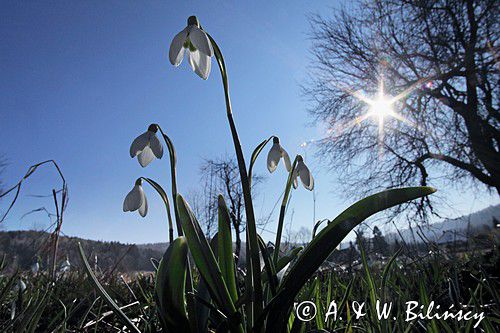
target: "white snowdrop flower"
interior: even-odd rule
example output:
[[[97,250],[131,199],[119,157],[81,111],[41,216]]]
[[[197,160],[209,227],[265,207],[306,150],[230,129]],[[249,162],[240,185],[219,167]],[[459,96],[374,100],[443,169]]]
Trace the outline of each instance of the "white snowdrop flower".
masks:
[[[39,268],[39,264],[37,260],[31,267],[31,270],[33,274],[37,274],[39,270],[40,266]]]
[[[267,159],[267,167],[270,173],[274,172],[278,165],[281,158],[283,158],[286,170],[290,173],[291,168],[291,164],[289,156],[287,152],[283,148],[280,144],[279,137],[273,137],[273,144],[268,154]]]
[[[290,263],[289,263],[281,269],[277,274],[278,281],[281,282],[284,276],[290,265]]]
[[[11,320],[14,320],[16,313],[16,301],[12,301],[11,304]]]
[[[300,179],[304,187],[309,190],[312,191],[314,187],[314,180],[312,175],[310,171],[303,161],[303,160],[302,156],[298,155],[297,159],[297,163],[293,176],[293,187],[296,188],[298,187],[298,182],[297,178],[300,177]]]
[[[133,158],[137,156],[139,162],[142,167],[145,167],[156,158],[161,159],[163,155],[163,147],[160,141],[156,135],[158,128],[154,124],[149,126],[148,130],[144,133],[138,136],[132,143],[130,147],[130,156]]]
[[[24,281],[20,278],[18,281],[18,283],[16,287],[16,290],[21,290],[19,291],[24,292],[26,289],[26,285]]]
[[[70,271],[71,267],[71,265],[67,257],[66,260],[61,264],[60,268],[60,272],[66,272]]]
[[[187,27],[177,34],[172,40],[169,51],[169,59],[172,65],[178,67],[181,63],[186,49],[189,63],[193,71],[199,76],[205,80],[208,78],[211,68],[211,58],[214,54],[213,47],[207,35],[200,27],[199,21],[194,15],[188,18]]]
[[[136,182],[132,190],[126,195],[123,205],[123,211],[125,212],[130,211],[134,211],[138,210],[140,215],[145,218],[148,210],[148,206],[146,197],[144,191],[142,187],[142,181],[139,177]]]

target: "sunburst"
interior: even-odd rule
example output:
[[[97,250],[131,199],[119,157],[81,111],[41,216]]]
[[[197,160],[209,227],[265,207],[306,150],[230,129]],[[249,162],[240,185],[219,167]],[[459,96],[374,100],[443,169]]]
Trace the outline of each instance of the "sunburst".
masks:
[[[382,145],[385,131],[385,123],[387,118],[392,118],[409,124],[411,123],[400,114],[396,112],[395,107],[396,102],[410,94],[415,88],[408,89],[396,96],[387,95],[384,90],[384,82],[382,78],[379,82],[379,88],[377,93],[373,97],[369,97],[358,91],[347,91],[347,92],[361,101],[368,105],[368,111],[355,119],[354,123],[358,124],[369,119],[375,120],[378,125],[378,134],[379,144]]]
[[[404,90],[394,96],[385,93],[383,76],[379,81],[379,86],[375,94],[368,96],[361,91],[357,91],[344,85],[336,84],[330,81],[328,85],[333,85],[334,89],[339,89],[347,93],[367,105],[367,111],[348,122],[338,122],[329,126],[326,130],[327,137],[323,139],[332,139],[333,132],[337,136],[341,136],[344,131],[369,120],[376,122],[378,129],[378,140],[381,151],[383,146],[384,134],[387,129],[386,120],[392,118],[404,123],[412,127],[419,129],[417,125],[410,121],[397,111],[397,102],[407,97],[416,90],[424,88],[429,90],[429,84],[432,84],[433,77],[430,77],[417,80]]]

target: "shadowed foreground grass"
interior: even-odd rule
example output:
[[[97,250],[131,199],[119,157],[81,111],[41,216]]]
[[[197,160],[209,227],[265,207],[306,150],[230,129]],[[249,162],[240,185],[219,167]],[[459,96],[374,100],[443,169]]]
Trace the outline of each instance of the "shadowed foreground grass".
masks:
[[[416,259],[399,253],[391,259],[374,263],[363,260],[350,271],[339,269],[319,270],[302,290],[296,302],[310,300],[316,304],[317,316],[303,325],[297,320],[290,323],[292,330],[303,331],[376,332],[496,332],[499,328],[500,311],[498,293],[498,249],[486,252],[456,257],[438,251],[429,253]],[[127,332],[125,326],[96,292],[83,269],[59,275],[54,284],[46,272],[34,274],[26,272],[0,276],[0,332]],[[142,332],[161,332],[154,300],[154,276],[141,274],[131,277],[116,274],[112,276],[97,276],[105,289],[127,315]],[[406,304],[410,300],[426,306],[432,301],[441,306],[441,313],[453,306],[454,311],[461,309],[484,313],[485,317],[474,330],[475,320],[428,320],[418,319],[406,322]],[[387,320],[378,320],[376,306],[377,300],[383,303],[392,302],[391,318]],[[356,319],[352,301],[365,302],[363,310],[366,315]],[[334,301],[337,307],[337,314],[326,317],[329,306]],[[216,321],[209,323],[210,329],[216,331]],[[195,283],[199,281],[198,275],[195,275]]]

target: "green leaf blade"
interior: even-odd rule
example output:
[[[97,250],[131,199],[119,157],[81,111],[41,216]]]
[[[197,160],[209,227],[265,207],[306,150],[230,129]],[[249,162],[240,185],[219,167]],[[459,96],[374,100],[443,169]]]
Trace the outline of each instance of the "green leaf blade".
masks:
[[[341,242],[353,228],[370,216],[381,211],[405,202],[429,195],[435,192],[435,189],[430,187],[407,187],[409,188],[393,189],[383,191],[365,198],[357,202],[345,210],[324,228],[317,235],[305,249],[291,268],[289,272],[280,286],[280,290],[267,309],[268,318],[274,318],[274,323],[269,326],[268,330],[271,332],[277,331],[284,326],[284,319],[288,310],[291,306],[295,297],[307,281],[315,272],[332,252]]]
[[[186,296],[185,292],[187,269],[187,262],[188,248],[186,238],[182,236],[172,242],[163,256],[158,268],[155,283],[155,290],[160,316],[164,325],[168,331],[189,331],[189,323],[186,308]]]
[[[222,275],[228,289],[230,295],[233,302],[236,302],[238,295],[236,283],[235,261],[233,255],[231,228],[231,224],[229,212],[223,197],[219,194],[218,201],[218,246],[217,250],[218,254],[218,260]]]

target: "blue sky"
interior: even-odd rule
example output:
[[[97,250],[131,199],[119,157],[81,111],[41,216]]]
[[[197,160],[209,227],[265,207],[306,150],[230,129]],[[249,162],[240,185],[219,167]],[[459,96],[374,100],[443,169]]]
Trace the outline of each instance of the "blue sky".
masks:
[[[186,194],[199,186],[199,168],[203,159],[234,153],[227,123],[221,81],[215,65],[208,81],[199,80],[185,62],[176,69],[168,63],[168,47],[173,36],[185,27],[187,16],[196,15],[222,48],[228,68],[235,119],[247,158],[258,143],[273,134],[278,135],[289,154],[304,153],[316,179],[316,218],[332,218],[348,204],[336,183],[336,175],[325,168],[314,155],[314,148],[300,149],[301,142],[322,137],[322,128],[310,127],[305,98],[301,96],[300,85],[305,80],[310,62],[307,13],[324,13],[335,8],[328,1],[273,3],[268,1],[250,2],[148,2],[125,1],[2,2],[0,13],[0,150],[9,163],[2,177],[7,185],[15,183],[31,164],[52,158],[58,161],[69,183],[70,200],[63,228],[65,234],[95,239],[142,243],[163,241],[168,238],[162,205],[149,187],[150,212],[144,220],[136,214],[122,213],[123,199],[138,176],[149,176],[168,186],[168,160],[162,159],[143,170],[128,154],[130,142],[152,122],[159,123],[174,141],[178,154],[179,191]],[[51,208],[51,200],[29,197],[28,194],[48,194],[59,182],[53,171],[47,168],[29,179],[13,212],[1,227],[5,230],[39,228],[48,225],[47,217],[40,213],[19,219],[28,210],[44,206]],[[475,197],[458,193],[456,189],[442,189],[441,194],[449,199],[448,216],[455,216],[473,211],[498,201],[497,197],[481,193]],[[257,200],[257,214],[268,213],[282,191],[286,178],[282,167],[267,178]],[[311,193],[302,188],[294,193],[291,204],[294,209],[293,229],[312,228],[313,201]],[[267,176],[264,156],[255,171]],[[271,239],[274,235],[264,233],[265,238]],[[267,229],[275,230],[275,221]]]

